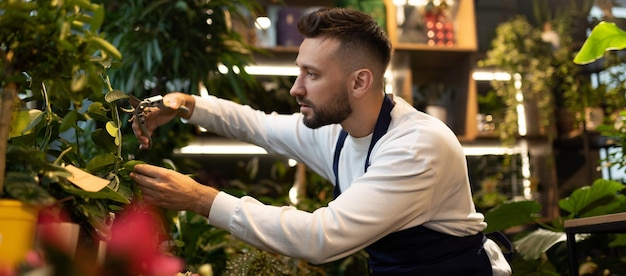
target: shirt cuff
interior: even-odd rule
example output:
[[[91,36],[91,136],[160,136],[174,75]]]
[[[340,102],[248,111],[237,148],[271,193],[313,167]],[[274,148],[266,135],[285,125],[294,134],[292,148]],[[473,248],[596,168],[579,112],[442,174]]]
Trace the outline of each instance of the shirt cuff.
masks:
[[[230,231],[230,224],[235,212],[235,210],[239,200],[239,198],[235,197],[224,192],[219,192],[215,198],[211,207],[208,218],[211,225]]]

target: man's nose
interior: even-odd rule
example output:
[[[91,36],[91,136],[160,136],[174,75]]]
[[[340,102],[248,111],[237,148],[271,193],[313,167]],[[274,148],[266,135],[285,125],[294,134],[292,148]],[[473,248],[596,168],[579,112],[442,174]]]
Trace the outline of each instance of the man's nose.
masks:
[[[301,79],[299,75],[294,82],[290,90],[290,95],[294,97],[298,96],[302,96],[304,94],[304,90],[305,91],[301,81],[299,80]]]

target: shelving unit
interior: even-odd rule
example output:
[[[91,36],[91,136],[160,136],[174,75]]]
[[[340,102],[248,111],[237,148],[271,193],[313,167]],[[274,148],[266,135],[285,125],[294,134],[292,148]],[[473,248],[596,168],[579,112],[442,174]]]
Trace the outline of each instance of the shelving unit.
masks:
[[[447,123],[457,135],[461,141],[473,141],[477,136],[477,129],[476,116],[478,112],[476,84],[471,76],[473,65],[472,55],[477,51],[477,40],[474,1],[462,0],[456,0],[457,9],[455,18],[455,44],[451,46],[430,46],[425,44],[400,42],[398,38],[396,7],[392,0],[385,0],[387,29],[394,51],[394,55],[391,66],[393,93],[412,103],[413,99],[413,86],[419,85],[442,82],[449,86],[456,92],[451,104],[447,106],[448,112]],[[293,65],[298,49],[299,48],[279,46],[264,49],[268,54],[255,54],[255,60],[258,65]],[[287,0],[282,4],[277,4],[273,1],[261,1],[261,6],[279,5],[305,7],[316,6],[332,7],[336,2],[327,0],[317,1],[314,5],[307,1],[299,0]]]
[[[388,33],[394,49],[394,56],[391,67],[393,77],[394,93],[413,103],[413,86],[441,82],[452,87],[455,91],[455,95],[448,109],[447,123],[461,141],[473,141],[477,135],[477,129],[476,116],[478,112],[476,84],[471,76],[473,67],[472,56],[478,48],[474,5],[474,1],[460,0],[455,2],[458,6],[455,18],[455,44],[451,46],[430,46],[426,44],[399,42],[397,27],[397,10],[392,0],[386,0]]]

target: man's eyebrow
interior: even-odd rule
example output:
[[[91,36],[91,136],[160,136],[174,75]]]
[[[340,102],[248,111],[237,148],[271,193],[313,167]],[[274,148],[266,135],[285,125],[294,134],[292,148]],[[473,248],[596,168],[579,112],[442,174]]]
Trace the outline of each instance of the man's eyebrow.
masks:
[[[296,66],[300,68],[301,68],[308,70],[312,70],[317,71],[319,70],[315,67],[310,65],[300,65],[297,63],[296,62]]]

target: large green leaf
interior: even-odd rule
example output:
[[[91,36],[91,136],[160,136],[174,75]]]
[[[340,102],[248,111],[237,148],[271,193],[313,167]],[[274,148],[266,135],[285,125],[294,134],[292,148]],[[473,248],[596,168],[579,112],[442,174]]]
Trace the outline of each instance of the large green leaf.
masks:
[[[117,160],[114,154],[112,153],[104,153],[106,154],[101,154],[96,156],[90,160],[87,164],[85,169],[89,172],[94,174],[100,172],[102,169],[114,164]]]
[[[535,259],[540,258],[541,254],[545,252],[557,243],[560,242],[566,241],[567,238],[565,232],[555,232],[547,230],[541,228],[532,232],[526,236],[514,242],[514,245],[517,253],[519,253],[523,258],[528,259]]]
[[[626,188],[626,185],[620,183],[615,181],[603,179],[599,179],[594,182],[592,186],[587,186],[577,189],[568,197],[560,200],[559,203],[560,208],[571,213],[575,217],[581,217],[584,215],[582,211],[589,208],[593,204],[602,201],[603,205],[615,200],[615,199],[618,192]]]
[[[601,22],[595,26],[574,59],[574,63],[581,64],[587,64],[597,60],[604,56],[605,52],[611,50],[621,50],[626,48],[626,33],[618,27],[615,23],[607,22]]]
[[[484,232],[502,231],[511,227],[526,224],[532,222],[541,215],[538,215],[542,208],[541,204],[535,201],[528,200],[530,201],[518,201],[506,202],[492,209],[485,214],[485,220],[488,225]]]
[[[73,195],[80,196],[85,198],[94,199],[108,199],[117,202],[125,204],[129,204],[130,202],[127,191],[124,191],[124,194],[117,192],[110,188],[111,187],[106,186],[101,190],[97,192],[89,192],[79,188],[72,184],[61,184],[61,188],[67,192]]]

